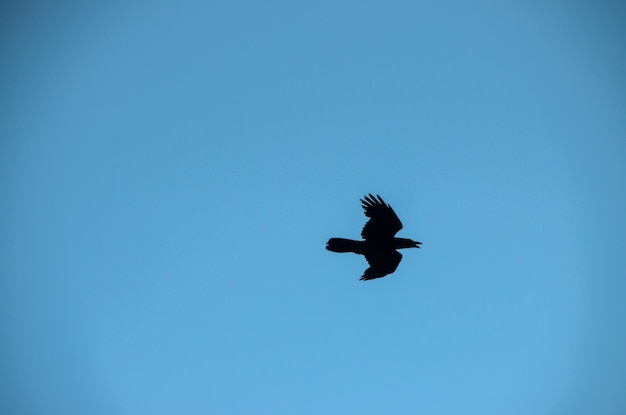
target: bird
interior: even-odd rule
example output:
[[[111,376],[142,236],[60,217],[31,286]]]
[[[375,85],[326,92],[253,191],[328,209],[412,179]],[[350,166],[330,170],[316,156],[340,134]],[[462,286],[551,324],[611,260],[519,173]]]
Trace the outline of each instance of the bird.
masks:
[[[390,205],[385,202],[379,195],[374,196],[370,193],[360,200],[366,217],[370,218],[363,227],[361,235],[364,240],[360,241],[342,238],[330,238],[325,248],[330,251],[340,253],[351,252],[364,256],[369,265],[361,277],[360,281],[367,281],[383,277],[392,273],[396,270],[402,258],[401,254],[397,249],[410,248],[420,248],[421,243],[410,239],[395,237],[395,234],[403,228],[402,223]]]

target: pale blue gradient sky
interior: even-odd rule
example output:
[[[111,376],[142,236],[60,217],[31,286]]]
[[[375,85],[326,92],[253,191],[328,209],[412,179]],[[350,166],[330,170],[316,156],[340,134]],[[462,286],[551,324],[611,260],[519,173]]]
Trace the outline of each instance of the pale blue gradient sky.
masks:
[[[626,412],[626,219],[626,35],[625,8],[617,2],[454,2],[134,1],[72,5],[60,1],[2,8],[0,18],[0,275],[0,412],[8,414],[399,414],[620,415]],[[368,192],[381,194],[405,222],[401,235],[424,242],[423,249],[408,251],[395,275],[366,283],[357,281],[366,265],[362,258],[325,252],[325,241],[332,236],[357,237],[364,222],[358,199]]]

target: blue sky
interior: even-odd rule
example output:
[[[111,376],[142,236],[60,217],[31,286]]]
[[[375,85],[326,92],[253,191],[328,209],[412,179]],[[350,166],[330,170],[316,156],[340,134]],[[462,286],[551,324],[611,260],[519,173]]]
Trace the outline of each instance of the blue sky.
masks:
[[[615,2],[520,2],[391,1],[235,2],[93,2],[89,5],[34,2],[28,6],[4,6],[0,16],[0,184],[0,300],[0,405],[6,414],[260,414],[623,414],[626,409],[626,259],[626,68],[624,7]],[[365,220],[357,199],[370,192],[382,195],[405,223],[400,235],[424,242],[421,251],[409,250],[394,275],[368,282],[357,281],[366,265],[363,258],[324,251],[329,236],[358,237]]]

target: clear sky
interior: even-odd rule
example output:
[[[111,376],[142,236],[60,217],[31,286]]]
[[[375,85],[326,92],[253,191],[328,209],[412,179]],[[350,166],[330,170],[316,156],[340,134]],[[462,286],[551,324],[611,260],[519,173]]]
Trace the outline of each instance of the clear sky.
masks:
[[[621,415],[626,413],[626,39],[626,7],[619,1],[226,1],[29,2],[0,8],[0,412],[4,414],[230,414]],[[422,250],[408,250],[394,275],[368,282],[357,281],[367,264],[360,256],[327,252],[323,247],[330,236],[357,238],[365,221],[358,199],[368,192],[381,194],[405,223],[399,235],[423,242]]]

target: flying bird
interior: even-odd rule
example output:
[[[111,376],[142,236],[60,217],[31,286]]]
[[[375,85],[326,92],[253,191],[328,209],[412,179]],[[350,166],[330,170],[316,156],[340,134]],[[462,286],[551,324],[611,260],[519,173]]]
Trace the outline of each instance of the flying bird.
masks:
[[[409,248],[420,248],[421,242],[417,242],[410,239],[394,237],[396,233],[401,230],[403,226],[400,220],[390,205],[385,203],[379,195],[374,196],[370,194],[361,200],[365,215],[370,218],[364,226],[361,233],[363,241],[340,238],[330,238],[325,248],[330,251],[339,253],[350,252],[365,256],[369,266],[359,280],[365,281],[383,277],[394,272],[400,263],[402,256],[396,249]]]

